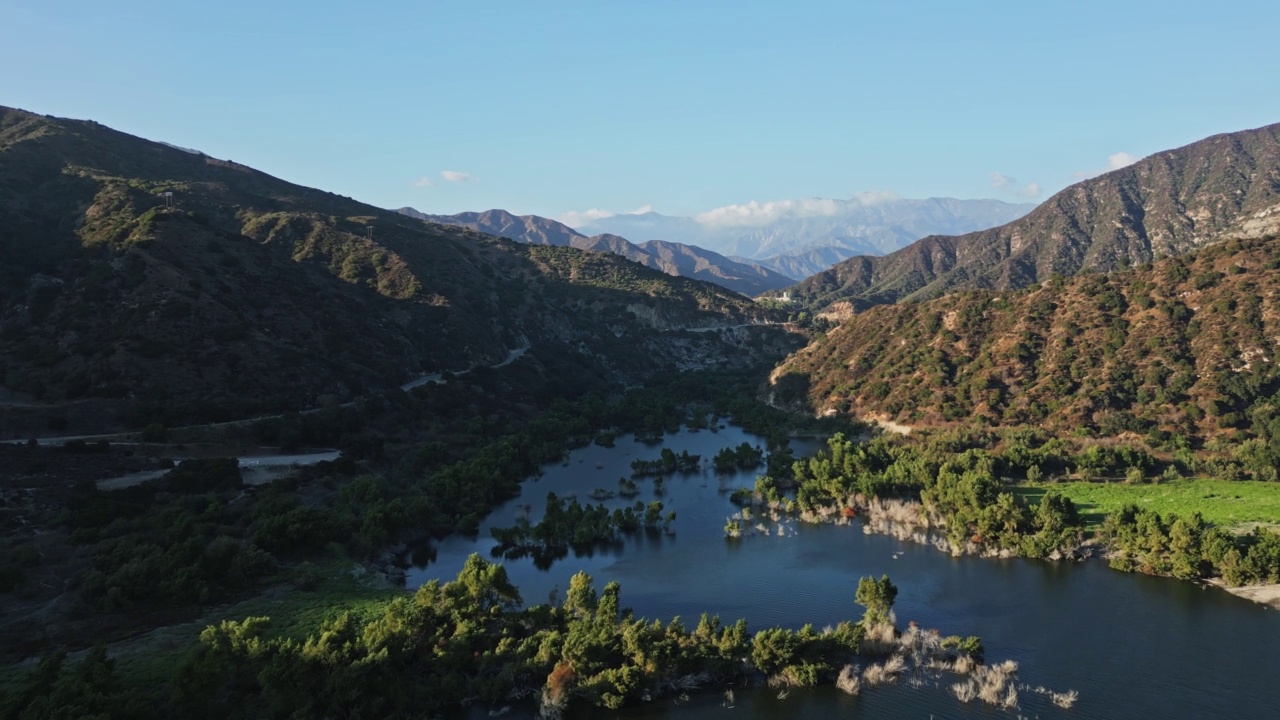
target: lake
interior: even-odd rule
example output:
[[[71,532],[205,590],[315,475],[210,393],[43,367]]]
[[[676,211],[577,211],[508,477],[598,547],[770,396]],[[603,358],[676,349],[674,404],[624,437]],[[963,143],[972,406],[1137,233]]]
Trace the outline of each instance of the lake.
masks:
[[[701,473],[667,476],[664,495],[654,496],[653,479],[638,480],[639,497],[604,501],[612,507],[657,499],[678,513],[670,535],[638,533],[610,549],[583,556],[570,555],[542,571],[529,559],[501,560],[528,604],[545,603],[554,591],[560,600],[571,576],[581,568],[593,576],[598,590],[614,579],[622,585],[622,605],[652,619],[679,616],[691,627],[704,610],[730,622],[743,616],[753,632],[773,625],[821,627],[862,616],[852,597],[860,576],[888,574],[900,590],[895,607],[900,628],[910,619],[946,634],[981,635],[989,662],[1012,658],[1020,663],[1022,684],[1080,691],[1080,700],[1072,710],[1058,709],[1044,696],[1021,691],[1019,711],[996,710],[978,703],[961,704],[942,687],[912,688],[902,684],[865,690],[855,698],[831,688],[793,690],[782,700],[774,689],[736,690],[735,707],[724,709],[719,692],[696,693],[685,702],[670,698],[620,712],[578,707],[576,717],[693,718],[714,714],[743,718],[1078,718],[1204,718],[1275,717],[1279,706],[1280,613],[1220,591],[1186,582],[1119,573],[1097,561],[1063,564],[1015,559],[953,558],[935,549],[862,533],[861,526],[806,525],[793,520],[770,524],[768,537],[751,530],[733,541],[723,536],[724,519],[739,510],[729,502],[727,489],[753,485],[756,471],[719,476],[709,467]],[[407,573],[410,588],[433,578],[452,579],[472,551],[492,560],[489,528],[511,526],[529,505],[531,522],[540,520],[548,491],[589,503],[593,488],[616,490],[619,477],[630,477],[631,460],[656,458],[663,447],[700,454],[707,460],[725,446],[765,441],[732,428],[668,435],[662,445],[646,445],[621,436],[613,448],[590,446],[573,451],[564,463],[546,466],[542,477],[524,482],[521,496],[496,509],[482,524],[478,537],[451,537],[435,544],[430,559]],[[792,441],[797,457],[820,448],[817,441]]]

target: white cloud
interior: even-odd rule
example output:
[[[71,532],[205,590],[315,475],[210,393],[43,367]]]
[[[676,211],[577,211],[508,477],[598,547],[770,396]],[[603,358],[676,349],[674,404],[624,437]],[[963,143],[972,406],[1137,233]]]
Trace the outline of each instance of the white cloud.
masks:
[[[744,204],[728,205],[695,215],[693,219],[700,224],[716,227],[762,226],[783,219],[794,219],[814,217],[827,217],[840,214],[851,204],[866,206],[897,199],[898,195],[888,192],[876,191],[856,194],[849,200],[814,198],[768,201],[762,203],[754,200]]]
[[[620,215],[641,215],[654,212],[654,207],[650,204],[645,204],[631,211],[617,212],[602,209],[594,208],[583,211],[568,211],[556,217],[557,221],[575,228],[588,225],[594,221]]]
[[[1108,161],[1108,170],[1117,170],[1133,164],[1141,159],[1126,152],[1119,152],[1109,156]]]
[[[991,187],[1022,198],[1033,199],[1038,198],[1042,192],[1041,188],[1037,182],[1030,182],[1021,186],[1016,179],[999,172],[990,172]]]
[[[583,211],[568,211],[554,218],[560,222],[571,227],[577,228],[597,220],[612,217],[617,214],[611,211],[594,208]]]
[[[412,182],[412,186],[420,188],[430,187],[434,185],[434,182],[428,177],[423,176]]]
[[[742,227],[763,226],[778,220],[836,216],[847,212],[850,206],[869,206],[901,199],[896,193],[885,191],[857,192],[847,200],[815,198],[780,200],[763,202],[755,201],[724,206],[694,215],[692,219],[701,225],[713,227]],[[594,208],[583,211],[570,211],[559,215],[555,219],[569,226],[581,229],[595,221],[620,215],[642,215],[656,211],[652,204],[645,204],[633,210],[620,212]]]
[[[453,183],[468,183],[478,181],[478,178],[466,172],[451,170],[442,170],[440,176],[447,181]]]
[[[1095,177],[1104,173],[1121,169],[1129,166],[1140,160],[1141,158],[1126,152],[1118,152],[1109,156],[1107,160],[1107,167],[1104,169],[1098,169],[1086,171],[1079,171],[1072,174],[1074,180],[1079,181]]]
[[[870,206],[890,202],[901,199],[901,196],[891,191],[865,191],[856,193],[851,196],[850,201],[865,206]]]

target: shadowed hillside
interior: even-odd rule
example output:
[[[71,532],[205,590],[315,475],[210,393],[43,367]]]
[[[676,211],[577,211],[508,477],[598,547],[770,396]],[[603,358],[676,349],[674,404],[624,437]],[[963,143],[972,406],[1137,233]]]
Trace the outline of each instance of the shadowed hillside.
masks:
[[[398,386],[416,375],[497,363],[513,348],[532,342],[531,360],[587,368],[600,382],[642,377],[653,369],[741,362],[753,354],[714,344],[715,336],[677,342],[658,331],[691,326],[738,325],[762,319],[765,311],[723,288],[658,273],[615,256],[521,245],[460,228],[428,224],[329,193],[294,185],[240,165],[131,136],[92,122],[52,118],[0,108],[0,376],[5,389],[35,403],[85,403],[129,411],[125,421],[227,419],[254,412],[294,410]]]

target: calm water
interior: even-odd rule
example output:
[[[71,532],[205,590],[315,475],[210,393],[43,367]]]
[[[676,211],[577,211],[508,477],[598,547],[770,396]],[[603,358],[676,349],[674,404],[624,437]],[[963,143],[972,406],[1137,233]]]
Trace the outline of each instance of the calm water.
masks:
[[[528,604],[543,603],[580,568],[594,576],[598,589],[611,579],[621,582],[623,604],[650,618],[681,616],[690,627],[704,610],[730,621],[743,616],[753,631],[776,625],[797,627],[809,621],[819,627],[862,615],[852,598],[859,576],[889,574],[900,589],[895,608],[900,626],[910,619],[948,634],[981,635],[990,661],[1012,658],[1021,664],[1021,683],[1080,691],[1080,702],[1071,710],[1057,709],[1046,698],[1022,691],[1020,712],[1008,712],[956,701],[943,688],[915,689],[902,685],[872,689],[853,699],[832,689],[794,691],[780,701],[773,690],[736,691],[736,707],[725,709],[718,693],[696,695],[682,705],[669,698],[621,713],[585,708],[580,717],[683,718],[714,716],[749,718],[1113,718],[1280,718],[1280,613],[1218,591],[1183,582],[1117,573],[1097,562],[1063,565],[1029,561],[952,558],[934,549],[861,533],[860,527],[810,526],[794,522],[770,523],[770,536],[749,533],[734,541],[723,538],[724,518],[737,511],[722,488],[752,485],[756,472],[719,477],[709,469],[702,473],[667,477],[663,496],[654,497],[652,480],[639,481],[642,501],[658,499],[679,513],[671,535],[637,534],[614,549],[585,556],[570,555],[543,572],[528,559],[502,561]],[[432,578],[452,579],[472,551],[490,557],[489,527],[511,526],[525,505],[532,505],[531,522],[539,521],[548,491],[589,502],[592,488],[616,489],[618,477],[629,476],[632,459],[655,459],[661,449],[621,437],[615,448],[588,447],[573,452],[566,464],[548,466],[540,479],[525,482],[522,496],[495,510],[482,525],[478,538],[451,538],[434,546],[434,561],[409,573],[410,587]],[[735,428],[667,436],[664,446],[710,457],[723,446],[764,442]],[[817,443],[792,443],[798,455],[814,450]],[[619,507],[635,500],[614,499],[605,504]]]

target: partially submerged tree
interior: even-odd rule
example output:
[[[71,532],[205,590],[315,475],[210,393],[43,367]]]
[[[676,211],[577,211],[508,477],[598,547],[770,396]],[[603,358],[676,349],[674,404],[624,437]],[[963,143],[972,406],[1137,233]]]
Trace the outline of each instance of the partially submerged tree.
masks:
[[[866,608],[863,622],[865,626],[873,626],[890,622],[889,615],[898,592],[898,588],[893,584],[887,575],[883,575],[880,580],[870,577],[864,577],[860,579],[855,596],[856,602]]]

